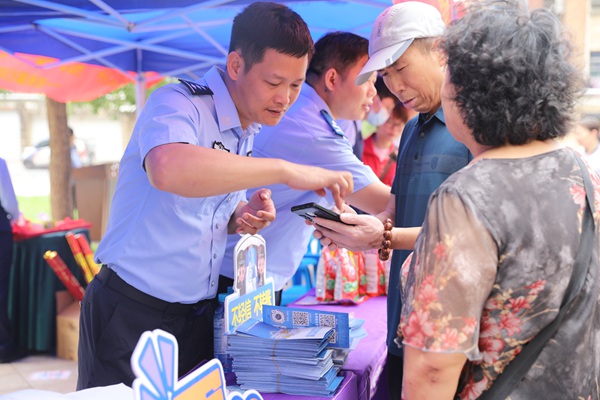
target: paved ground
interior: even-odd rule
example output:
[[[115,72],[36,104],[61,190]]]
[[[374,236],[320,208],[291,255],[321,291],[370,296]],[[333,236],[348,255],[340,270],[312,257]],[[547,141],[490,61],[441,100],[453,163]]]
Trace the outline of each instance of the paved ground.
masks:
[[[15,191],[16,196],[23,197],[46,196],[50,194],[50,186],[49,173],[48,169],[29,169],[25,168],[20,160],[16,159],[8,159],[7,163]]]
[[[10,364],[0,364],[0,400],[3,398],[2,394],[28,389],[33,389],[46,390],[59,393],[67,393],[75,391],[77,378],[77,363],[73,361],[61,359],[48,355],[34,355]]]

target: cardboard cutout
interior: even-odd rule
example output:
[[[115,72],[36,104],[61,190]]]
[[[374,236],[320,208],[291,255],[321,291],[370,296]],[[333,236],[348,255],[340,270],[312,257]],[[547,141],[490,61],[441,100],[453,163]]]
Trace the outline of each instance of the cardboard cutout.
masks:
[[[135,400],[263,400],[261,395],[254,390],[245,391],[243,394],[236,392],[227,393],[225,379],[221,363],[215,358],[178,381],[178,343],[174,336],[164,331],[158,329],[151,332],[149,331],[143,333],[132,355],[131,364],[136,378],[133,383],[134,395]]]

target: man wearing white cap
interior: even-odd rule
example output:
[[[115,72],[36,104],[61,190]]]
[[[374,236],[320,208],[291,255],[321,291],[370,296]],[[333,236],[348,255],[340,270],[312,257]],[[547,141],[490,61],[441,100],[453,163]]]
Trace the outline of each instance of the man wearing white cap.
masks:
[[[317,230],[316,237],[322,237],[322,245],[345,247],[356,250],[379,248],[386,242],[386,249],[396,249],[393,255],[388,294],[388,332],[387,336],[388,352],[388,383],[391,399],[400,399],[402,380],[402,348],[395,342],[401,311],[400,268],[414,247],[416,238],[424,219],[429,197],[447,177],[469,163],[472,156],[466,147],[455,140],[447,130],[441,104],[440,91],[444,76],[444,59],[435,46],[437,38],[443,34],[445,27],[440,14],[436,8],[424,3],[411,1],[395,4],[381,13],[376,20],[369,41],[369,59],[355,81],[359,84],[370,78],[373,73],[379,72],[390,91],[395,94],[405,107],[418,111],[419,115],[408,122],[403,132],[399,150],[396,177],[392,187],[392,196],[385,212],[374,216],[343,213],[341,219],[353,227],[316,218],[314,222],[329,229]],[[383,221],[389,218],[394,222],[391,234],[385,231]],[[384,249],[380,254],[384,256],[390,252]]]

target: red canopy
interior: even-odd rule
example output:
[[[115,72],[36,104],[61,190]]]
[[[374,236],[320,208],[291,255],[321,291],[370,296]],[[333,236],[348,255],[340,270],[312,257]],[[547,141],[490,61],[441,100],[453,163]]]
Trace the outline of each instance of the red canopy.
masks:
[[[417,0],[424,3],[429,4],[437,8],[440,12],[445,23],[448,24],[453,21],[460,18],[464,13],[463,0]],[[393,4],[402,3],[408,1],[415,1],[413,0],[393,0]]]
[[[136,74],[131,72],[126,75],[114,69],[95,65],[80,63],[73,63],[45,69],[39,67],[44,65],[57,62],[57,59],[43,56],[15,53],[15,56],[0,50],[0,87],[10,91],[26,93],[43,93],[55,100],[64,103],[74,101],[90,101],[130,83],[135,82]],[[146,72],[146,88],[150,87],[162,79],[154,72]]]

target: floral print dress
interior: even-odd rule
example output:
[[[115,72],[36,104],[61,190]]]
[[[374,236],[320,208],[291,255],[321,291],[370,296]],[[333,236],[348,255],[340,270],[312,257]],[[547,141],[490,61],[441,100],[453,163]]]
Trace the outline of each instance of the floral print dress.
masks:
[[[424,225],[412,255],[402,268],[403,308],[398,341],[424,351],[443,353],[463,353],[468,357],[460,378],[457,395],[461,399],[476,399],[487,389],[528,342],[556,317],[568,283],[580,243],[581,226],[586,200],[582,176],[573,150],[565,148],[532,157],[515,159],[481,159],[451,176],[431,197]],[[556,334],[550,340],[524,379],[509,399],[599,399],[600,347],[600,326],[598,249],[596,245],[584,286]],[[600,178],[589,169],[595,189],[596,210],[600,210]],[[596,244],[598,244],[598,214],[596,214]]]

